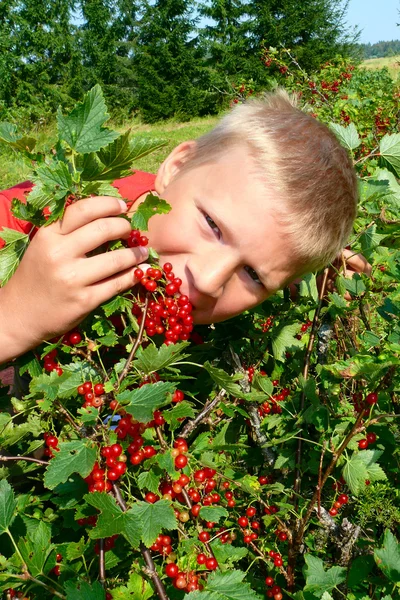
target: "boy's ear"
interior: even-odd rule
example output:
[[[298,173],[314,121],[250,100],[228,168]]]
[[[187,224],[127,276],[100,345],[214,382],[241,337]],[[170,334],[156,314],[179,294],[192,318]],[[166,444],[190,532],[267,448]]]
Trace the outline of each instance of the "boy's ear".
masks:
[[[176,177],[184,163],[195,150],[196,142],[192,140],[193,141],[187,141],[180,144],[172,151],[160,166],[157,173],[155,184],[155,189],[158,194],[162,194],[171,181]]]

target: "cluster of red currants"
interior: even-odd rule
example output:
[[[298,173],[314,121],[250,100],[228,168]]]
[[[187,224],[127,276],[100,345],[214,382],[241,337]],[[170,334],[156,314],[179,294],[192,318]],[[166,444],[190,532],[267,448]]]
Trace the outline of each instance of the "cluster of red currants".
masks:
[[[109,551],[114,548],[116,539],[120,536],[118,534],[114,534],[113,536],[106,538],[104,538],[104,551]],[[98,556],[100,552],[100,545],[97,541],[94,547],[94,551]]]
[[[302,338],[302,334],[306,333],[308,329],[312,326],[312,321],[309,320],[301,325],[300,332],[302,332],[296,335],[296,339],[300,339]]]
[[[58,375],[62,375],[63,371],[59,364],[56,360],[58,353],[57,348],[55,348],[44,356],[44,362],[43,367],[45,371],[49,372],[56,371]],[[62,342],[64,345],[73,346],[78,344],[82,341],[82,337],[79,331],[73,330],[66,333],[62,338]],[[58,342],[60,338],[55,338],[51,341],[55,343]]]
[[[58,442],[59,444],[58,438],[50,433],[51,432],[45,432],[44,435],[44,439],[46,447],[44,450],[44,455],[50,457],[51,459],[54,455],[54,451],[59,451]]]
[[[331,516],[335,516],[339,513],[338,512],[342,506],[348,503],[349,498],[347,494],[340,494],[330,510],[329,509],[329,513]]]
[[[166,565],[165,570],[166,575],[173,580],[172,582],[173,586],[177,589],[185,590],[190,593],[190,592],[203,589],[199,575],[192,571],[188,573],[181,571],[176,563],[170,563]]]
[[[270,329],[273,324],[274,317],[272,316],[270,317],[268,317],[262,324],[262,332],[265,333]]]
[[[283,597],[281,587],[275,584],[274,580],[271,576],[267,576],[265,580],[266,585],[271,589],[267,590],[267,598],[274,598],[274,600],[282,600]]]
[[[96,408],[101,408],[104,403],[104,386],[102,383],[98,383],[93,386],[92,382],[89,381],[85,382],[77,388],[78,394],[84,397],[84,401],[83,406],[85,408],[92,406]]]
[[[256,513],[256,509],[253,507],[248,507],[246,511],[246,516],[243,515],[238,518],[238,523],[241,528],[244,528],[243,535],[243,540],[245,544],[249,544],[257,539],[258,539],[258,534],[254,530],[260,530],[260,523],[257,521],[251,521],[250,523],[248,517],[253,518]]]
[[[365,414],[368,415],[372,406],[376,404],[378,400],[378,393],[374,392],[369,393],[365,398],[365,403],[363,400],[363,396],[362,392],[356,392],[352,394],[352,398],[356,412],[360,412],[364,411]]]
[[[89,492],[109,492],[112,488],[112,482],[117,480],[125,473],[127,468],[126,464],[127,458],[123,453],[123,449],[121,445],[117,443],[110,446],[104,446],[101,450],[101,455],[105,460],[105,468],[101,468],[98,462],[96,462],[90,474],[85,479],[86,483],[88,484]]]
[[[53,567],[52,572],[56,577],[58,577],[61,575],[61,571],[60,564],[57,564]],[[56,561],[57,563],[61,563],[63,559],[63,557],[60,553],[56,554]]]
[[[145,273],[138,267],[134,272],[135,277],[148,292],[157,293],[156,297],[150,300],[147,313],[145,317],[145,331],[148,336],[163,335],[165,344],[169,345],[181,341],[188,340],[193,329],[193,317],[191,313],[193,308],[187,296],[180,294],[180,288],[182,284],[182,280],[174,275],[171,263],[165,263],[161,269],[149,267]],[[135,303],[131,309],[136,318],[140,324],[143,317],[143,309],[139,303]]]
[[[361,450],[367,449],[369,445],[370,445],[376,442],[377,437],[375,433],[374,432],[371,432],[367,433],[366,438],[362,439],[358,442],[358,448]]]
[[[270,550],[268,554],[269,554],[269,557],[273,560],[274,566],[279,568],[283,566],[283,560],[280,554],[279,553],[272,550]]]
[[[275,532],[275,534],[279,540],[279,541],[283,542],[287,540],[288,537],[286,532],[279,529],[276,529]]]
[[[270,400],[261,404],[258,410],[260,416],[271,414],[279,414],[282,412],[282,408],[279,405],[279,403],[285,400],[290,394],[290,389],[285,387],[278,393],[271,396]],[[275,388],[279,383],[276,379],[272,382]]]
[[[128,239],[127,242],[128,247],[148,246],[148,241],[149,241],[147,237],[143,235],[142,234],[139,230],[132,230]]]

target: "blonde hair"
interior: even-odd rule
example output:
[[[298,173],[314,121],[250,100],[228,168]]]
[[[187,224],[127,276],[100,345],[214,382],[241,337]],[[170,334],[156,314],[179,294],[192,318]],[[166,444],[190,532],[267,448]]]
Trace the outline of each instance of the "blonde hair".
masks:
[[[298,266],[299,274],[320,268],[331,262],[344,247],[352,229],[352,225],[356,215],[358,194],[357,180],[350,156],[327,126],[297,108],[295,101],[283,89],[266,95],[261,99],[254,99],[237,106],[223,117],[213,130],[196,140],[196,144],[183,167],[183,172],[213,160],[235,145],[246,144],[262,178],[269,186],[273,186],[284,201],[284,206],[278,204],[276,215],[290,237],[294,248],[294,260]]]

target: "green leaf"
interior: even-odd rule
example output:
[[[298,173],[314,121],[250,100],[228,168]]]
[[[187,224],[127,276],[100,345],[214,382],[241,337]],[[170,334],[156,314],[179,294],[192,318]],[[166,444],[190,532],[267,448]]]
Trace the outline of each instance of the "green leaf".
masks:
[[[184,600],[260,600],[264,598],[251,589],[249,583],[242,583],[246,573],[238,570],[235,570],[224,573],[214,572],[209,575],[207,582],[203,591],[197,591],[184,595]]]
[[[183,350],[190,344],[187,342],[181,342],[169,346],[163,345],[159,348],[157,348],[153,345],[149,345],[146,349],[138,353],[137,357],[134,364],[136,369],[147,375],[167,367],[174,363],[177,363],[181,360],[183,360],[189,356],[188,354],[183,354]]]
[[[62,442],[58,445],[60,449],[50,461],[44,477],[44,485],[50,489],[54,489],[58,484],[66,482],[72,473],[79,473],[83,478],[87,477],[92,470],[96,460],[97,454],[96,446],[91,440],[83,439],[67,442]]]
[[[3,286],[8,282],[16,270],[29,244],[29,237],[27,234],[4,227],[0,232],[0,239],[4,240],[6,244],[0,251],[0,285]]]
[[[156,474],[151,471],[144,471],[140,473],[137,480],[138,482],[139,489],[143,490],[144,489],[148,490],[156,494],[159,492],[159,487],[161,476]]]
[[[98,373],[89,362],[82,360],[82,361],[65,365],[63,365],[63,374],[57,378],[58,384],[58,398],[69,398],[77,395],[77,387],[83,383],[83,382],[93,380],[98,377]]]
[[[207,361],[204,363],[204,367],[218,387],[224,389],[228,393],[236,397],[240,398],[244,397],[241,387],[236,383],[232,377],[222,369],[214,367]]]
[[[207,521],[218,523],[221,518],[227,518],[229,515],[228,511],[225,508],[217,506],[202,506],[199,513],[201,518]]]
[[[105,590],[97,580],[93,583],[89,583],[82,581],[78,582],[69,580],[64,583],[64,588],[67,594],[67,600],[105,600]]]
[[[345,581],[346,577],[346,569],[341,567],[335,566],[325,571],[323,561],[319,558],[307,553],[305,556],[306,566],[305,572],[306,580],[306,585],[303,591],[308,591],[320,599],[324,592],[329,592]]]
[[[13,520],[14,516],[14,512],[16,508],[16,502],[13,491],[10,485],[5,478],[0,481],[0,534],[6,531],[9,527]]]
[[[130,145],[133,158],[131,159],[136,161],[166,145],[168,140],[149,137],[140,137],[136,135],[131,141]]]
[[[141,531],[141,538],[144,544],[149,548],[154,542],[163,529],[168,530],[177,529],[177,522],[175,514],[170,502],[166,500],[161,500],[153,504],[141,501],[135,503],[129,512],[135,520],[140,523]]]
[[[35,577],[43,573],[44,566],[54,547],[51,543],[51,529],[49,525],[43,521],[39,521],[36,525],[34,529],[28,529],[28,538],[20,540],[18,546],[31,575]]]
[[[286,352],[294,350],[304,346],[305,343],[295,337],[299,331],[299,326],[297,322],[289,325],[278,327],[273,334],[272,343],[272,348],[275,360],[284,361],[285,359]]]
[[[116,139],[120,134],[103,127],[103,124],[109,119],[102,91],[99,85],[95,85],[84,97],[83,102],[77,104],[68,116],[63,116],[59,108],[57,115],[57,122],[59,137],[67,143],[69,147],[79,153],[83,153],[96,152]]]
[[[81,558],[90,545],[90,539],[86,543],[84,536],[77,542],[70,542],[67,547],[66,552],[66,556],[67,560],[72,561]]]
[[[396,583],[400,583],[400,545],[395,537],[390,530],[386,530],[384,535],[383,548],[374,550],[374,556],[376,564],[391,581]]]
[[[19,374],[22,375],[27,372],[32,378],[36,377],[42,373],[42,368],[40,363],[36,357],[33,352],[28,352],[23,355],[16,360],[19,370]]]
[[[125,514],[117,504],[115,499],[107,493],[93,492],[95,493],[86,494],[84,498],[88,504],[101,511],[98,517],[96,525],[90,532],[90,537],[94,539],[109,537],[116,534],[122,533],[125,522]]]
[[[389,165],[395,172],[398,178],[400,175],[400,133],[392,134],[393,135],[388,134],[383,137],[380,142],[380,155],[383,161],[383,163]]]
[[[174,460],[171,454],[171,450],[167,450],[166,452],[155,455],[153,459],[159,466],[161,469],[166,471],[169,476],[173,478],[177,473],[175,467]]]
[[[344,286],[351,295],[357,297],[361,295],[365,292],[366,288],[364,284],[360,275],[356,273],[350,278],[341,276],[337,279],[340,279]]]
[[[104,311],[105,315],[108,317],[117,312],[131,311],[132,307],[132,301],[127,298],[123,296],[116,296],[100,306]]]
[[[48,400],[53,401],[57,398],[58,394],[59,384],[59,377],[55,371],[52,371],[50,374],[43,373],[33,379],[30,383],[30,391],[32,395],[44,396]]]
[[[166,201],[151,193],[149,193],[144,201],[137,208],[131,219],[131,225],[133,229],[137,229],[141,231],[148,231],[148,222],[151,217],[156,214],[166,214],[170,212],[171,206]]]
[[[17,134],[17,127],[13,124],[6,122],[0,122],[0,140],[6,143],[10,146],[15,149],[23,152],[25,151],[29,153],[33,150],[36,144],[36,139],[32,137]]]
[[[219,564],[232,563],[240,560],[247,556],[248,552],[247,548],[243,547],[237,547],[230,544],[223,544],[219,538],[217,538],[210,542],[213,553]]]
[[[37,184],[42,184],[44,187],[44,194],[48,189],[54,199],[59,199],[64,198],[67,194],[72,192],[75,186],[70,172],[67,165],[63,162],[55,161],[49,165],[41,165],[36,169],[36,173],[32,179],[36,185],[27,197],[27,202],[38,208],[43,209],[49,201],[49,198],[43,206],[42,201],[38,202],[38,197],[42,200],[41,196],[38,196],[37,190],[39,189]]]
[[[126,390],[116,396],[116,399],[124,405],[124,410],[133,416],[138,421],[142,423],[149,423],[153,418],[153,412],[169,402],[168,394],[172,394],[176,388],[171,382],[155,382],[133,390]]]
[[[172,431],[182,424],[179,420],[187,417],[192,418],[196,415],[191,405],[187,401],[182,401],[175,405],[172,409],[167,411],[163,411],[163,416],[166,422],[169,424]]]
[[[383,452],[376,450],[361,450],[363,451],[353,453],[350,460],[346,464],[343,470],[343,476],[351,491],[355,495],[359,495],[362,490],[364,490],[366,480],[374,481],[387,479],[386,475],[380,466],[376,462]]]
[[[340,143],[344,147],[351,151],[355,149],[360,145],[361,141],[354,123],[350,123],[347,127],[334,123],[329,124],[330,129],[334,132]]]
[[[299,292],[301,297],[307,297],[313,299],[316,303],[319,297],[316,280],[316,274],[310,273],[303,277],[300,283],[299,288]]]
[[[147,600],[150,598],[154,597],[154,591],[150,583],[143,578],[140,574],[135,572],[130,574],[128,582],[126,586],[113,587],[112,592],[113,600]]]
[[[366,229],[360,236],[360,240],[362,251],[365,253],[369,253],[378,246],[379,246],[381,242],[388,234],[380,234],[376,232],[377,228],[376,224],[373,224]]]

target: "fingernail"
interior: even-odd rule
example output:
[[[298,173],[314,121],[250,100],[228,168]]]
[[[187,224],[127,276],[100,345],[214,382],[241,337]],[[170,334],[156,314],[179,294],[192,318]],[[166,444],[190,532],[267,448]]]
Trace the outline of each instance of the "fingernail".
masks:
[[[120,203],[121,210],[122,212],[126,212],[128,207],[127,206],[126,202],[120,199],[118,199],[119,205]]]
[[[140,246],[138,248],[140,253],[143,258],[147,258],[148,256],[148,249],[146,247]]]

